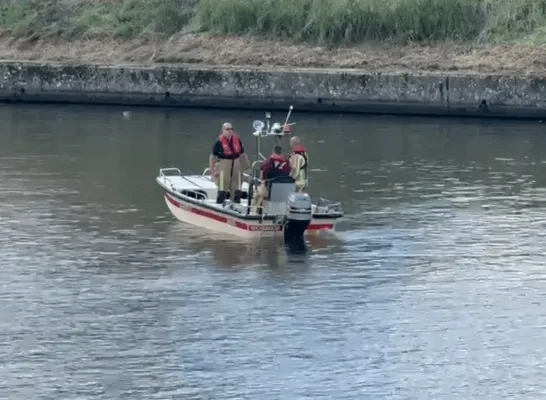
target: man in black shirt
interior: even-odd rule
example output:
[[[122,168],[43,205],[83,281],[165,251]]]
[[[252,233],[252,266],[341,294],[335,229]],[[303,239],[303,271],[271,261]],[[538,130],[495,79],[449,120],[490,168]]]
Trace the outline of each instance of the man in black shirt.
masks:
[[[232,125],[226,122],[222,126],[222,132],[213,147],[209,162],[211,176],[215,181],[220,191],[230,192],[230,196],[237,202],[239,201],[242,178],[241,172],[250,166],[249,160],[239,136],[233,129]]]

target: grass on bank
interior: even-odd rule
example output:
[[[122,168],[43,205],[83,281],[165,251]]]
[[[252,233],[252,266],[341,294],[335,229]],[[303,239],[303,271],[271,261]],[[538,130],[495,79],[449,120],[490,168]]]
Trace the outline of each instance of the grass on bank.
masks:
[[[126,38],[132,38],[148,34],[173,34],[181,31],[194,18],[195,7],[199,0],[0,0],[0,28],[16,37],[28,36],[37,34],[41,36],[60,36],[68,38],[102,37],[104,36]]]
[[[363,40],[377,40],[394,38],[411,41],[443,40],[447,39],[466,40],[476,37],[479,33],[485,19],[481,8],[476,0],[223,0],[202,0],[199,9],[199,21],[204,29],[222,34],[252,34],[332,44],[357,42]]]
[[[16,37],[35,35],[44,36],[61,36],[66,38],[109,37],[133,38],[149,34],[171,35],[193,26],[204,32],[235,35],[251,35],[332,45],[352,44],[368,40],[395,40],[399,42],[472,41],[478,39],[489,42],[518,41],[536,42],[546,40],[546,1],[542,0],[0,0],[0,29]]]
[[[197,17],[203,30],[220,34],[255,35],[298,40],[323,44],[349,44],[370,40],[395,40],[405,42],[431,42],[448,40],[461,42],[476,40],[498,42],[521,39],[528,35],[532,35],[546,27],[546,0],[541,0],[200,0]]]

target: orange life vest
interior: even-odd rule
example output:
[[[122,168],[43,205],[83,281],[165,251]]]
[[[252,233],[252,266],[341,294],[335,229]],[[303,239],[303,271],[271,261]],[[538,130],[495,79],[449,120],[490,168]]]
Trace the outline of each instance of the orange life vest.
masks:
[[[297,154],[302,155],[305,161],[304,166],[303,164],[302,169],[307,169],[307,155],[306,148],[302,146],[298,146],[294,147],[290,156],[294,154]]]
[[[229,139],[224,135],[220,135],[218,140],[219,140],[222,146],[223,151],[223,155],[227,158],[234,159],[239,157],[242,153],[242,147],[240,139],[237,133],[233,132],[231,139]]]

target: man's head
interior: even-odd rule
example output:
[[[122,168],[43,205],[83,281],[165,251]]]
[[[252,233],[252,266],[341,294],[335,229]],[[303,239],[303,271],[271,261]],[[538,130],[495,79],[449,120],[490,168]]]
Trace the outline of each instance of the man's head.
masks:
[[[277,155],[282,155],[282,147],[278,145],[275,145],[273,148],[273,150],[272,154]]]
[[[299,138],[297,136],[293,136],[290,140],[290,146],[292,149],[297,146],[301,143]]]
[[[233,132],[233,128],[231,124],[229,122],[225,122],[222,126],[222,134],[229,138],[231,137]]]

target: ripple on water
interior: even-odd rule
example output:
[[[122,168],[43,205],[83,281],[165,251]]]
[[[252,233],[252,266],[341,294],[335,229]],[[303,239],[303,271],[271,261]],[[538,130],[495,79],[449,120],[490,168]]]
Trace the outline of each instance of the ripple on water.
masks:
[[[293,262],[274,246],[253,246],[176,224],[164,205],[152,178],[148,187],[135,179],[166,162],[162,138],[178,138],[180,123],[172,134],[161,125],[162,135],[151,135],[148,125],[141,133],[136,125],[127,130],[100,116],[72,123],[71,127],[98,126],[90,135],[36,134],[41,145],[56,143],[54,156],[20,137],[0,137],[3,141],[0,224],[0,399],[165,399],[169,398],[254,399],[302,398],[481,399],[544,398],[546,314],[541,304],[546,292],[544,190],[540,185],[544,164],[523,158],[512,146],[502,147],[502,139],[491,139],[484,148],[501,147],[492,157],[472,153],[475,141],[484,140],[481,135],[465,135],[461,140],[435,132],[429,139],[407,144],[416,132],[394,136],[386,127],[364,144],[355,135],[353,148],[372,148],[372,155],[346,163],[339,195],[349,209],[335,238],[310,238],[311,253],[304,262]],[[316,158],[317,183],[333,173]],[[384,136],[393,148],[403,142],[406,150],[380,150]],[[128,162],[121,150],[129,148],[138,162]],[[395,128],[404,133],[412,129],[410,124]],[[326,154],[324,164],[339,165]]]

